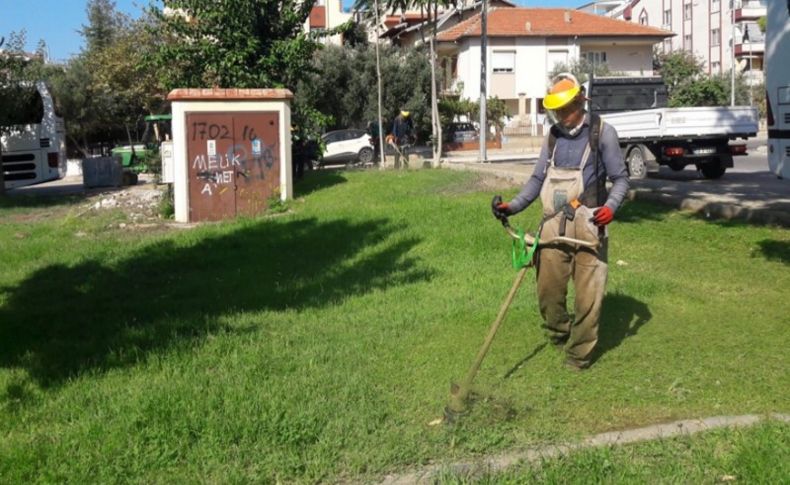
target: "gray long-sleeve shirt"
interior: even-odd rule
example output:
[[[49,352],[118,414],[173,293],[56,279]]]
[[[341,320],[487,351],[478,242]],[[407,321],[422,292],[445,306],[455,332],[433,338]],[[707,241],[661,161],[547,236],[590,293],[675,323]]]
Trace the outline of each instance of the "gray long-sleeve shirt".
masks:
[[[605,204],[615,212],[621,204],[629,188],[629,180],[619,143],[617,132],[611,125],[604,123],[599,138],[599,175],[608,177],[613,184]],[[586,114],[582,127],[578,134],[572,137],[553,128],[556,136],[555,166],[560,167],[579,167],[589,138],[589,114]],[[532,175],[520,192],[509,204],[511,211],[515,213],[522,211],[539,196],[547,172],[549,155],[548,140],[548,135],[544,140],[538,160]],[[585,188],[593,186],[596,182],[595,167],[593,163],[588,162],[584,167],[583,176]]]

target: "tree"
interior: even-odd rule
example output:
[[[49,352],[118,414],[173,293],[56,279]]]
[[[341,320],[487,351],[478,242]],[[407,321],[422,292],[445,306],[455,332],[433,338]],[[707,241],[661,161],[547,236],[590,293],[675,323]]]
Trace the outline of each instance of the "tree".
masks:
[[[84,51],[91,52],[100,51],[112,45],[117,35],[121,34],[127,27],[130,19],[125,15],[117,10],[115,0],[89,0],[86,7],[86,12],[88,21],[88,25],[83,25],[80,33],[86,41]]]
[[[248,88],[287,88],[295,92],[299,82],[312,71],[311,60],[314,53],[321,47],[317,35],[304,33],[303,26],[308,18],[314,2],[294,0],[226,0],[219,2],[212,0],[163,0],[163,8],[152,7],[150,11],[157,22],[155,28],[160,40],[149,60],[159,74],[158,82],[166,89],[195,87]],[[327,120],[320,112],[303,103],[294,103],[293,119],[299,129],[318,131]],[[311,133],[305,132],[299,135],[305,139]]]
[[[151,11],[159,21],[158,27],[165,37],[153,59],[161,74],[163,83],[168,89],[178,87],[203,87],[207,86],[244,88],[277,87],[293,88],[309,69],[311,56],[320,47],[315,39],[302,31],[313,5],[313,1],[277,0],[227,0],[220,3],[213,0],[164,0],[164,9],[153,7]]]
[[[668,102],[670,107],[696,106],[723,106],[729,104],[729,79],[726,83],[722,77],[716,78],[703,78],[689,82],[681,83],[673,92]]]
[[[71,59],[62,72],[48,79],[59,102],[67,128],[67,135],[70,149],[76,149],[87,156],[90,145],[98,142],[111,144],[122,140],[128,142],[129,136],[127,129],[134,129],[144,114],[158,112],[164,104],[164,92],[152,65],[145,61],[159,42],[153,27],[154,19],[148,15],[134,21],[116,10],[115,2],[107,0],[91,0],[86,7],[88,22],[81,30],[85,43],[79,55]]]
[[[758,26],[762,33],[765,33],[766,30],[767,18],[766,16],[761,16],[757,21]]]
[[[685,83],[689,83],[699,78],[703,72],[703,62],[690,52],[685,50],[679,50],[667,54],[657,53],[654,59],[654,63],[667,86],[668,94],[671,99],[675,90]]]
[[[326,126],[331,129],[355,127],[364,128],[370,121],[378,119],[378,101],[375,45],[352,47],[327,46],[315,54],[312,63],[312,71],[297,86],[294,102],[295,106],[310,106],[331,118]],[[425,54],[421,49],[381,46],[380,67],[382,83],[387,87],[382,96],[382,110],[389,122],[402,107],[411,111],[419,138],[427,138],[431,133],[430,113],[428,106],[430,91],[430,69],[425,60]],[[383,130],[388,131],[390,123],[384,123]]]

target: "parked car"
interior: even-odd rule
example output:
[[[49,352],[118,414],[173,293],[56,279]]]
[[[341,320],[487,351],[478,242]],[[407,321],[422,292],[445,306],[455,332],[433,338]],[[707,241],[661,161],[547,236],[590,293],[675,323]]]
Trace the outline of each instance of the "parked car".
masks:
[[[338,163],[356,163],[367,164],[372,162],[374,158],[374,149],[373,140],[369,134],[364,130],[360,129],[343,129],[329,132],[323,135],[322,138],[325,148],[322,158],[321,164]]]
[[[444,141],[447,143],[459,143],[477,141],[479,136],[477,131],[473,124],[469,122],[452,122],[445,128],[444,135]]]

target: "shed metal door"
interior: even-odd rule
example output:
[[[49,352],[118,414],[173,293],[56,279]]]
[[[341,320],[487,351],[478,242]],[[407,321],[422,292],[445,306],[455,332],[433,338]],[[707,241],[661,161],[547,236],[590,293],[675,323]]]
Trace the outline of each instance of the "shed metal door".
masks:
[[[266,208],[268,199],[274,195],[280,185],[279,130],[279,117],[277,112],[238,112],[234,113],[188,113],[186,117],[189,204],[189,221],[216,220],[237,216],[237,214],[256,215]]]
[[[243,170],[238,173],[236,178],[237,190],[236,207],[237,213],[251,216],[259,213],[266,208],[268,199],[275,194],[280,185],[280,176],[279,117],[277,112],[256,112],[254,113],[235,113],[233,117],[235,140],[235,153],[240,160]]]
[[[219,220],[236,215],[236,172],[240,164],[233,151],[234,144],[233,121],[232,115],[212,113],[188,113],[186,117],[188,179],[189,221]]]

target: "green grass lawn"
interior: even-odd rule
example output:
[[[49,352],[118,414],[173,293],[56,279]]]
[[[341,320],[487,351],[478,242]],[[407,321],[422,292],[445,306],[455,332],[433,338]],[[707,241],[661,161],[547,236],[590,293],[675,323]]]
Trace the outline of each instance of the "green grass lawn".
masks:
[[[8,199],[0,206],[0,482],[298,482],[371,480],[429,462],[461,460],[477,455],[572,440],[592,433],[682,418],[789,411],[788,353],[790,230],[705,221],[655,205],[628,203],[611,226],[610,269],[597,362],[580,375],[562,369],[563,356],[544,344],[530,272],[477,378],[488,397],[473,406],[471,414],[456,427],[427,426],[442,413],[451,381],[464,375],[514,278],[506,235],[490,214],[490,198],[502,189],[475,174],[430,170],[414,172],[323,172],[308,174],[288,215],[205,225],[190,230],[118,228],[125,216],[118,212],[84,213],[79,200],[37,203]],[[513,220],[518,226],[534,227],[540,210],[535,206]],[[788,428],[776,431],[786,443]]]

